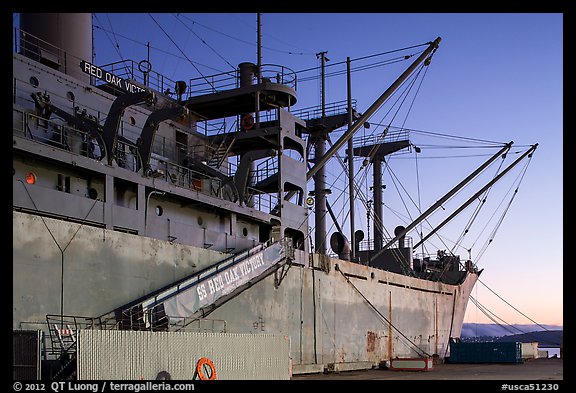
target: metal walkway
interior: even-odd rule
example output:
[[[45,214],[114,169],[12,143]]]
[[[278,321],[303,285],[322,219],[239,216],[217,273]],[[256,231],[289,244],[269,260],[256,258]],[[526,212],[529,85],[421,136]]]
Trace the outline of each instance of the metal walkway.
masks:
[[[268,242],[237,254],[214,265],[135,301],[118,308],[113,311],[119,330],[152,330],[156,331],[179,330],[191,322],[207,315],[218,307],[256,283],[282,268],[281,274],[276,279],[277,285],[285,273],[284,268],[289,266],[288,262],[292,259],[291,244],[290,240],[282,239],[275,242]]]

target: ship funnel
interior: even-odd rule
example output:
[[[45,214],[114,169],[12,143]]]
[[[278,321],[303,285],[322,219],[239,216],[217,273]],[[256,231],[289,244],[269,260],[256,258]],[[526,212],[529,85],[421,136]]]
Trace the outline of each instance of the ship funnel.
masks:
[[[350,260],[350,247],[348,239],[340,232],[336,232],[331,235],[330,240],[330,244],[333,251],[337,254],[340,259],[345,260]]]
[[[21,54],[32,59],[85,82],[90,82],[90,76],[83,72],[80,66],[81,60],[92,63],[92,13],[20,13]]]

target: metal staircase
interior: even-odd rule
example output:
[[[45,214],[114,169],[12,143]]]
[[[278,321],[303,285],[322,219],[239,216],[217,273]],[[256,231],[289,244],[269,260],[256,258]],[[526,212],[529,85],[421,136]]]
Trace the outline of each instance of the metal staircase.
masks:
[[[211,155],[207,165],[212,167],[216,169],[219,169],[224,161],[227,157],[236,139],[235,136],[230,137],[228,133],[221,141],[217,147],[216,147]]]
[[[113,311],[119,330],[135,330],[172,331],[182,329],[191,322],[204,317],[257,282],[277,271],[293,259],[293,251],[290,239],[281,239],[273,242],[273,240],[237,254],[210,267],[137,300],[118,308]],[[106,321],[107,315],[98,318]]]

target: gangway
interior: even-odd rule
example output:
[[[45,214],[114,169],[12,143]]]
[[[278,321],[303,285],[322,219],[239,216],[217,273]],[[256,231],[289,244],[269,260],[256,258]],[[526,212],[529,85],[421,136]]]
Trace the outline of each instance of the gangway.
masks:
[[[123,306],[117,308],[113,311],[119,330],[152,330],[156,331],[179,330],[192,321],[206,316],[227,301],[238,295],[246,289],[282,268],[281,275],[285,273],[284,269],[293,258],[293,251],[290,239],[281,239],[276,241],[269,241],[230,257],[188,277]]]

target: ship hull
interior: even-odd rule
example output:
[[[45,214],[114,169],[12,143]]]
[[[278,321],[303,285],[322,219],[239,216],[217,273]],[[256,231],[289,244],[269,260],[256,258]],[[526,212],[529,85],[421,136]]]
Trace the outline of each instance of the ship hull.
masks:
[[[291,358],[296,371],[299,366],[361,363],[374,366],[396,357],[446,356],[449,337],[459,337],[469,295],[478,277],[477,273],[468,273],[458,286],[410,277],[343,260],[314,255],[309,263],[304,253],[297,250],[294,261],[283,276],[271,275],[255,284],[208,315],[213,329],[233,333],[265,333],[289,335],[291,339]],[[227,254],[140,236],[14,211],[13,219],[13,329],[45,328],[46,314],[97,317],[187,276],[225,258]]]

